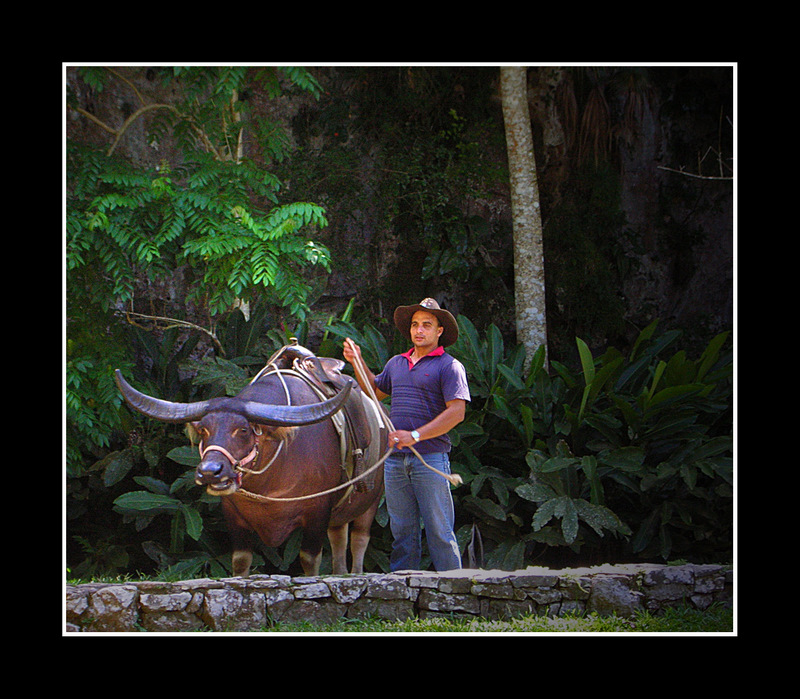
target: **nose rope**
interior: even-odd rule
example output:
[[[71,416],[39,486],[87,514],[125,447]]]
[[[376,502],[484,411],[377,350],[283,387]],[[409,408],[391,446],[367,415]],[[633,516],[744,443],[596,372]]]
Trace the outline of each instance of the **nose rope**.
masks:
[[[256,444],[248,455],[239,461],[237,461],[230,452],[223,447],[216,445],[210,445],[204,448],[203,443],[201,440],[199,447],[201,461],[209,451],[217,451],[222,453],[231,463],[236,470],[251,462],[258,454],[258,445]]]
[[[279,442],[276,450],[266,465],[258,470],[245,469],[241,463],[237,468],[244,473],[252,475],[259,475],[265,472],[272,464],[276,459],[280,453],[284,444],[284,440],[279,441]],[[253,448],[257,450],[257,445]]]

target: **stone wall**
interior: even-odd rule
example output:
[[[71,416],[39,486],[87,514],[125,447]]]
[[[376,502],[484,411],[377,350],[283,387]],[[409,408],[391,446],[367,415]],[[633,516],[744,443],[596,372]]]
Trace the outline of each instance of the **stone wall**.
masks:
[[[280,575],[253,575],[247,578],[201,579],[173,582],[92,583],[66,586],[66,632],[104,632],[257,631],[276,622],[309,621],[322,624],[341,618],[377,617],[392,620],[451,614],[500,620],[531,613],[552,616],[591,613],[629,617],[639,609],[657,613],[666,607],[687,604],[702,611],[715,602],[732,603],[733,594],[733,570],[719,565],[608,565],[599,567],[556,570],[532,567],[514,572],[491,570],[466,570],[437,573],[414,571],[391,574],[368,574],[353,576],[292,577]]]

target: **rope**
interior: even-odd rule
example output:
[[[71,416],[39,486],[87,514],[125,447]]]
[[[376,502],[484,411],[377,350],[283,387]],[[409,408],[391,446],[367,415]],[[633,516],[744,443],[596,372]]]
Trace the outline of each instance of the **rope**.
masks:
[[[307,495],[287,498],[279,498],[256,494],[240,487],[236,492],[256,501],[275,502],[287,502],[300,501],[319,497],[333,493],[348,487],[353,483],[365,477],[374,471],[382,465],[391,453],[393,448],[391,446],[382,457],[371,467],[359,475],[340,485],[327,490]]]
[[[240,487],[236,492],[252,500],[266,502],[290,502],[306,500],[330,494],[349,487],[354,483],[364,478],[380,467],[390,455],[392,448],[390,447],[382,457],[371,467],[359,475],[337,486],[324,491],[302,496],[283,498],[273,497],[257,494]],[[271,371],[266,373],[276,373],[282,384],[287,397],[287,405],[292,404],[288,388],[283,377],[283,372],[300,376],[296,372],[289,370],[282,370],[271,362],[262,369],[251,382],[252,383],[265,374],[267,368],[272,367]],[[231,459],[237,469],[247,474],[257,475],[263,473],[276,459],[284,443],[283,439],[269,462],[266,466],[257,471],[242,468]]]
[[[354,483],[366,477],[381,466],[392,452],[394,447],[390,446],[380,459],[372,466],[361,474],[335,487],[319,492],[307,495],[287,498],[280,498],[257,494],[240,487],[237,492],[250,499],[263,502],[295,502],[324,496],[349,487]],[[371,383],[367,378],[366,371],[363,361],[358,353],[353,351],[355,361],[353,365],[360,383],[365,386],[370,397],[377,407],[377,411],[386,428],[392,431],[396,431],[394,425],[386,414],[377,398]],[[443,477],[456,487],[464,482],[459,474],[447,474],[429,465],[414,447],[409,444],[409,448],[425,467]],[[281,381],[287,396],[287,401],[290,405],[289,392],[280,370],[274,363],[270,363],[261,370],[253,380],[260,378],[266,369],[271,365]],[[276,458],[282,447],[283,440],[268,464],[262,469],[258,471],[251,471],[247,469],[240,469],[245,472],[255,474],[263,473]],[[354,348],[354,343],[349,338],[345,340]]]
[[[258,470],[252,470],[246,468],[240,464],[237,468],[245,474],[252,475],[259,475],[265,472],[273,463],[277,457],[280,453],[284,444],[283,438],[278,444],[278,446],[276,450],[266,465],[262,468]]]

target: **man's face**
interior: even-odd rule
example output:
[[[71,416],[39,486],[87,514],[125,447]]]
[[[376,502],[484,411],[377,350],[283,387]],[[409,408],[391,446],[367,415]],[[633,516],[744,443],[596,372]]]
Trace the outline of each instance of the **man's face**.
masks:
[[[412,317],[410,330],[411,340],[415,347],[432,350],[436,348],[439,338],[442,333],[444,328],[439,323],[437,318],[433,314],[426,311],[416,311]]]

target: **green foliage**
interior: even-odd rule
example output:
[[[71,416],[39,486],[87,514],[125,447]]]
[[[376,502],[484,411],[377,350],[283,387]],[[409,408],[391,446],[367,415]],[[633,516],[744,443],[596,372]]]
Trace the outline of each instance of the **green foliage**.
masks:
[[[85,454],[76,453],[74,469],[68,472],[67,503],[69,528],[68,557],[73,575],[87,577],[156,570],[162,579],[178,579],[202,575],[223,576],[231,574],[229,541],[219,506],[219,499],[208,495],[194,483],[194,470],[200,458],[196,447],[188,445],[183,429],[140,417],[121,404],[117,389],[112,387],[107,410],[113,410],[116,425],[122,425],[129,439],[124,445],[110,435],[103,444],[105,456],[92,462]],[[151,333],[128,326],[127,341],[143,363],[130,371],[138,387],[151,394],[177,400],[191,400],[238,393],[279,346],[287,345],[290,334],[306,342],[307,326],[302,322],[293,327],[275,328],[267,303],[254,305],[248,318],[238,311],[222,318],[217,328],[220,344],[228,358],[215,357],[193,358],[198,335],[184,336],[177,327],[166,331],[157,339]],[[299,538],[296,534],[276,550],[261,546],[254,557],[254,565],[285,572],[298,564]],[[380,551],[370,553],[374,565],[382,564]],[[107,358],[106,364],[113,368],[115,361]]]
[[[451,351],[466,364],[474,399],[465,422],[457,428],[458,442],[452,461],[470,490],[460,498],[462,506],[473,516],[494,546],[487,555],[489,567],[520,566],[538,545],[569,547],[573,551],[598,547],[608,534],[617,541],[617,554],[664,559],[679,554],[701,558],[730,556],[732,517],[731,353],[722,351],[729,333],[718,335],[695,362],[680,350],[667,360],[659,358],[678,338],[676,331],[655,337],[656,322],[642,332],[627,358],[613,348],[595,359],[584,342],[576,339],[582,368],[578,373],[553,360],[551,372],[545,371],[541,347],[525,376],[519,346],[506,353],[498,330],[490,327],[482,340],[467,318],[459,317],[462,335]]]
[[[467,368],[473,399],[464,422],[453,431],[452,465],[466,483],[455,491],[458,541],[465,552],[474,523],[478,524],[486,551],[485,568],[521,569],[551,551],[579,552],[584,558],[611,550],[615,558],[721,560],[730,555],[732,485],[731,392],[731,357],[725,332],[710,342],[697,361],[681,350],[669,355],[680,333],[656,334],[656,323],[645,329],[627,356],[612,348],[595,358],[582,340],[576,339],[581,365],[573,370],[553,360],[548,371],[541,347],[526,372],[522,346],[507,347],[495,326],[480,334],[466,316],[460,316],[461,338],[450,350]],[[140,548],[162,576],[229,575],[229,546],[216,499],[199,492],[192,479],[199,456],[177,430],[137,419],[138,430],[151,431],[139,443],[112,452],[79,478],[70,479],[70,510],[75,513],[74,542],[86,558],[73,568],[81,574],[129,570]],[[152,381],[175,377],[172,390],[186,396],[231,395],[237,392],[270,353],[286,342],[286,334],[269,328],[264,309],[256,308],[248,321],[237,312],[220,325],[220,337],[232,359],[189,361],[183,352],[151,344]],[[326,356],[335,356],[348,335],[361,345],[369,366],[379,368],[401,345],[388,342],[375,327],[352,323],[352,303],[341,318],[330,318],[325,339]],[[260,548],[255,562],[272,570],[286,571],[296,565],[300,539],[296,536],[277,549]],[[386,571],[391,540],[384,506],[377,516],[367,565]],[[94,508],[121,517],[121,526],[77,524]],[[190,383],[178,381],[177,367],[194,378]],[[305,341],[303,324],[291,330]]]
[[[459,283],[472,283],[488,291],[496,281],[492,268],[485,263],[486,248],[494,248],[492,231],[487,220],[478,215],[470,216],[464,214],[463,201],[465,197],[479,197],[496,182],[504,179],[504,175],[495,170],[476,140],[477,134],[468,128],[467,120],[453,108],[448,112],[449,122],[426,140],[413,139],[411,148],[404,141],[394,159],[398,173],[385,181],[386,198],[397,203],[392,213],[394,225],[413,232],[425,254],[420,279],[450,279]]]
[[[461,521],[457,535],[464,551],[473,525],[465,515],[480,525],[487,551],[485,566],[511,570],[523,567],[534,557],[559,548],[592,557],[604,549],[624,558],[667,559],[677,554],[716,561],[730,557],[732,488],[731,352],[725,349],[729,333],[722,333],[711,341],[698,360],[690,360],[683,349],[662,360],[680,338],[678,330],[657,335],[657,322],[642,331],[627,357],[612,347],[596,359],[583,339],[575,338],[581,366],[576,371],[554,360],[546,369],[544,348],[539,348],[526,371],[523,346],[507,348],[498,327],[491,325],[481,335],[469,319],[459,315],[460,340],[448,350],[466,365],[472,396],[465,421],[453,431],[452,467],[463,477],[465,485],[453,491]],[[328,330],[339,337],[352,337],[361,347],[368,365],[377,369],[402,346],[389,343],[373,326],[334,322]]]
[[[275,195],[276,185],[266,185],[253,166],[200,158],[174,172],[165,165],[158,170],[140,171],[113,157],[70,145],[68,149],[68,179],[74,185],[68,198],[66,259],[69,291],[73,304],[96,303],[106,308],[133,300],[135,279],[145,279],[152,282],[169,277],[179,267],[187,264],[196,280],[188,300],[215,316],[228,311],[236,299],[269,298],[293,315],[302,316],[306,312],[308,288],[301,271],[312,266],[329,269],[328,249],[308,238],[308,232],[328,225],[321,206],[305,202],[278,204],[265,211],[254,204],[256,196]]]
[[[311,202],[281,202],[281,182],[253,157],[245,159],[236,147],[247,129],[267,163],[286,157],[285,137],[250,113],[247,92],[260,84],[273,97],[288,86],[318,94],[318,85],[304,69],[268,68],[255,72],[240,67],[177,68],[155,70],[174,88],[175,104],[147,105],[140,112],[154,118],[148,123],[150,143],[169,140],[183,148],[183,157],[151,168],[137,165],[114,153],[119,140],[127,137],[125,128],[105,152],[68,140],[66,151],[67,194],[66,198],[67,394],[68,470],[73,476],[81,473],[86,456],[108,449],[115,430],[125,429],[112,369],[144,365],[130,350],[145,351],[155,371],[168,368],[159,350],[175,348],[176,335],[170,331],[159,339],[132,336],[121,310],[160,304],[162,300],[149,297],[150,289],[171,285],[173,292],[184,294],[176,303],[188,320],[207,318],[212,330],[237,302],[268,302],[299,319],[305,315],[313,288],[308,277],[330,269],[329,252],[312,236],[328,224],[322,207]],[[105,68],[82,68],[80,77],[98,93],[118,78]],[[178,356],[165,375],[143,377],[166,389],[164,396],[175,396]],[[78,109],[77,102],[69,95],[70,107]]]

